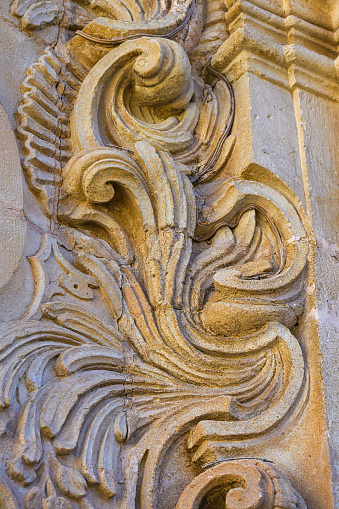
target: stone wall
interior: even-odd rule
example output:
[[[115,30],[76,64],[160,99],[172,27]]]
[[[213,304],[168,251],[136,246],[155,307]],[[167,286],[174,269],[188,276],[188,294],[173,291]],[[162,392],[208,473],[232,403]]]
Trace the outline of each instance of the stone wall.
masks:
[[[4,0],[0,6],[1,73],[0,78],[0,229],[2,233],[0,287],[0,509],[319,509],[339,508],[338,353],[338,169],[339,89],[338,74],[339,2],[312,0],[179,0],[172,3],[153,0]]]

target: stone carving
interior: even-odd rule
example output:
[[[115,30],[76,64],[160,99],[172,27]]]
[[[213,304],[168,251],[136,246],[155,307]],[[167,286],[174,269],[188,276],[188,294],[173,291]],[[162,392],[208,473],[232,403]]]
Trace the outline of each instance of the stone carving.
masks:
[[[38,197],[44,213],[51,217],[54,206],[55,188],[60,184],[60,178],[61,168],[72,155],[71,146],[69,138],[69,116],[72,103],[75,99],[77,91],[84,76],[84,72],[75,63],[70,71],[60,60],[52,49],[48,47],[38,61],[27,69],[27,75],[22,85],[23,99],[18,111],[20,122],[18,128],[18,135],[23,145],[23,158],[22,165],[30,188]]]
[[[231,509],[235,508],[240,509],[254,507],[262,509],[271,507],[285,509],[292,507],[299,509],[306,509],[306,505],[300,496],[293,488],[285,477],[274,467],[269,463],[262,461],[250,459],[239,459],[235,461],[227,462],[214,466],[198,476],[185,490],[176,505],[176,509],[191,509],[201,507],[212,507],[223,506]]]
[[[61,0],[52,1],[48,0],[14,0],[11,7],[11,13],[21,19],[22,29],[41,29],[48,25],[63,23],[64,26],[72,30],[83,28],[90,24],[89,30],[106,31],[113,34],[124,32],[138,33],[158,30],[166,32],[170,31],[172,26],[175,26],[186,17],[190,5],[188,1],[178,2],[169,8],[157,2],[152,3],[132,1],[128,5],[117,1],[96,0],[95,2],[83,0],[71,1],[66,4]],[[201,14],[201,10],[194,14],[198,21],[197,14]]]
[[[140,56],[134,65],[137,41],[126,42],[116,51],[111,52],[98,63],[101,69],[89,74],[84,82],[81,96],[77,98],[72,117],[75,129],[71,139],[69,123],[69,113],[79,88],[85,76],[80,66],[74,61],[63,64],[51,49],[46,50],[38,62],[29,68],[23,86],[23,102],[19,109],[20,123],[18,133],[24,144],[24,156],[23,164],[30,187],[39,198],[45,213],[51,216],[61,168],[72,155],[72,145],[78,149],[116,144],[131,151],[135,142],[142,139],[150,141],[157,147],[170,150],[177,161],[187,165],[186,172],[192,172],[196,179],[202,172],[204,181],[217,174],[228,159],[236,138],[231,135],[222,146],[219,141],[226,128],[231,126],[234,111],[229,115],[224,105],[228,103],[227,86],[219,80],[213,92],[209,86],[203,86],[191,77],[191,68],[186,54],[178,44],[165,40],[140,38],[139,48]],[[111,81],[111,91],[114,95],[114,103],[107,114],[107,121],[101,123],[102,135],[98,130],[98,119],[88,112],[92,109],[92,89],[97,94],[96,101],[107,101],[111,99],[100,96],[111,93],[95,81],[98,77],[104,86],[105,81]],[[142,61],[151,54],[154,60],[148,63],[149,69],[142,69]],[[84,122],[91,124],[80,132],[76,128],[77,122],[84,126]],[[171,61],[167,65],[167,78],[162,65],[169,57]],[[121,67],[128,58],[130,63],[122,73]],[[130,96],[130,89],[136,78],[135,92]],[[111,74],[114,79],[110,80],[108,76],[103,80],[101,74]],[[174,81],[178,89],[170,90]],[[88,130],[85,140],[82,136]]]
[[[228,66],[228,76],[239,77],[247,67],[254,67],[257,73],[265,74],[268,80],[279,84],[292,90],[297,86],[301,88],[334,100],[338,102],[338,57],[336,49],[336,36],[329,23],[317,23],[321,18],[320,11],[315,10],[312,16],[305,12],[305,6],[303,2],[283,8],[281,4],[272,9],[268,5],[245,1],[226,0],[228,10],[225,15],[225,19],[230,35],[213,57],[213,65],[216,70],[222,71]],[[241,55],[239,59],[235,59],[236,54]]]
[[[48,25],[57,24],[61,21],[63,13],[63,4],[62,0],[57,1],[45,0],[28,1],[22,0],[14,0],[11,7],[11,13],[15,16],[19,17],[21,21],[21,25],[23,29],[36,29],[43,28]]]
[[[3,326],[0,350],[0,391],[5,431],[13,440],[12,455],[8,462],[9,483],[21,484],[18,508],[90,508],[102,505],[124,509],[160,509],[161,464],[178,440],[184,439],[191,463],[200,469],[203,462],[229,453],[278,433],[292,414],[301,410],[307,398],[308,376],[301,347],[291,331],[303,309],[303,282],[309,249],[300,205],[283,183],[268,185],[262,174],[250,180],[245,175],[229,178],[226,165],[236,141],[230,133],[234,116],[233,90],[223,76],[208,66],[204,82],[194,61],[205,52],[198,42],[206,9],[201,3],[178,2],[169,7],[159,3],[141,9],[139,3],[109,5],[99,1],[83,4],[94,19],[60,51],[49,49],[27,71],[19,114],[18,134],[22,142],[23,168],[31,190],[37,197],[45,215],[53,220],[56,232],[42,234],[39,250],[29,258],[36,289],[23,320]],[[198,507],[220,485],[228,507],[306,507],[301,498],[275,468],[259,460],[239,460],[214,466],[193,480],[176,502],[177,509]],[[57,21],[48,17],[44,6],[30,1],[28,9],[18,0],[11,7],[26,28]],[[43,9],[42,21],[33,21],[38,9]],[[192,54],[193,70],[187,55]]]

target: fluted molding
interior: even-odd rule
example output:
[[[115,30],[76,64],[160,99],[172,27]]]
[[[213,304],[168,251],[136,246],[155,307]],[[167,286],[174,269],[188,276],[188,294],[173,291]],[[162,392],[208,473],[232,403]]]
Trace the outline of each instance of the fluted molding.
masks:
[[[300,1],[300,9],[288,7],[288,3],[257,1],[238,0],[234,1],[226,1],[227,9],[225,16],[226,23],[230,36],[221,46],[212,61],[213,67],[227,74],[234,82],[246,71],[291,90],[300,88],[336,101],[339,99],[338,71],[338,35],[327,10],[321,10],[321,6],[315,3],[307,9]]]

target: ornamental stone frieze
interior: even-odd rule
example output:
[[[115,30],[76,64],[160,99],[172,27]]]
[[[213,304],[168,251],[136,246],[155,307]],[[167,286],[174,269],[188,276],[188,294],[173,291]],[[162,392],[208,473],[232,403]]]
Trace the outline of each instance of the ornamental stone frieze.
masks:
[[[2,49],[0,167],[1,258],[0,291],[0,509],[327,509],[339,507],[337,404],[338,353],[336,349],[338,314],[335,231],[338,224],[336,130],[339,126],[338,3],[312,0],[179,0],[164,2],[156,0],[6,0],[0,8],[0,41]]]

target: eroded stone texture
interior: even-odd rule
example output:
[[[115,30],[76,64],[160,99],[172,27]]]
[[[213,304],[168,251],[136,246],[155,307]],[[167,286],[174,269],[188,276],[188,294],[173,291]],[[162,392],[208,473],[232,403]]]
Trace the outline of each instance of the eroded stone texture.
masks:
[[[0,123],[1,127],[0,148],[0,187],[1,191],[0,200],[1,213],[0,228],[1,239],[0,258],[2,270],[0,276],[0,288],[8,283],[18,265],[23,253],[25,243],[26,225],[26,221],[23,214],[23,191],[20,158],[15,138],[7,116],[1,105],[0,108]]]
[[[5,118],[0,183],[4,213],[10,216],[9,240],[3,247],[3,288],[1,293],[0,392],[1,461],[0,482],[0,508],[21,509],[220,509],[327,509],[336,507],[335,404],[331,401],[334,376],[328,366],[328,330],[337,317],[333,308],[324,305],[336,276],[320,276],[336,256],[331,223],[333,214],[331,168],[336,162],[334,135],[338,100],[336,5],[313,1],[212,1],[146,2],[17,0],[4,7],[4,22],[15,44],[26,38],[28,47],[17,57],[18,69],[3,80],[1,93],[17,137]],[[5,62],[16,58],[3,41]],[[17,141],[21,152],[22,183]]]

